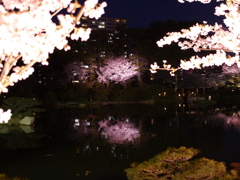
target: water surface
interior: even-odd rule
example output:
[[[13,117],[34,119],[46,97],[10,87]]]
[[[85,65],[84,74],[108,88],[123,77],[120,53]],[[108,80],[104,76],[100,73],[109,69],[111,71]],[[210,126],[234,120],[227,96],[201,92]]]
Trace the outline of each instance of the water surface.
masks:
[[[34,180],[61,180],[94,179],[98,180],[103,179],[115,179],[126,180],[124,169],[129,168],[132,162],[141,162],[148,159],[170,147],[178,147],[183,146],[196,148],[202,150],[198,157],[204,156],[208,158],[226,162],[227,165],[232,162],[240,162],[240,120],[237,106],[224,107],[220,106],[196,107],[195,106],[171,105],[154,106],[150,105],[115,105],[96,108],[76,108],[49,110],[43,113],[41,118],[37,119],[32,133],[26,133],[21,127],[16,127],[3,131],[0,135],[0,173],[4,173],[10,176],[17,176],[24,177]],[[106,126],[102,125],[99,126],[99,122],[106,123]]]

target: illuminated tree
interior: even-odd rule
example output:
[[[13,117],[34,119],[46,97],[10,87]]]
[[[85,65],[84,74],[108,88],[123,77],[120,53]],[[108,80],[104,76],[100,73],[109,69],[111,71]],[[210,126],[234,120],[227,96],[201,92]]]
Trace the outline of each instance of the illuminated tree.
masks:
[[[223,2],[220,6],[216,6],[215,15],[219,16],[221,15],[225,16],[224,25],[221,25],[217,23],[214,25],[208,25],[207,22],[203,22],[203,24],[197,24],[193,26],[188,29],[182,29],[181,32],[173,32],[169,33],[164,37],[157,42],[158,46],[161,47],[165,45],[170,44],[177,41],[182,50],[191,49],[191,48],[197,52],[205,50],[210,51],[215,51],[215,53],[207,55],[202,57],[196,56],[191,57],[189,61],[181,60],[181,67],[187,70],[191,68],[201,68],[206,66],[221,65],[225,63],[226,65],[230,66],[236,63],[240,67],[239,55],[240,49],[240,15],[239,10],[240,0],[227,0],[225,4]],[[208,3],[212,0],[195,0],[204,3]],[[179,0],[179,2],[184,2],[186,1],[193,2],[194,0]],[[224,0],[217,0],[222,1]]]
[[[135,65],[133,63],[130,59],[122,57],[117,57],[119,58],[114,58],[108,59],[102,67],[100,67],[98,71],[96,71],[98,78],[97,77],[98,82],[103,83],[109,84],[109,82],[119,83],[123,83],[125,86],[126,81],[137,75],[137,71],[138,67]]]
[[[17,81],[25,79],[31,74],[32,74],[34,70],[32,66],[38,62],[47,65],[48,54],[53,53],[55,48],[68,50],[69,48],[67,38],[69,37],[74,40],[78,40],[80,38],[84,41],[88,39],[91,29],[84,29],[77,26],[80,22],[80,19],[83,15],[92,18],[99,18],[104,12],[103,8],[106,6],[106,3],[98,4],[98,0],[86,0],[83,5],[79,4],[78,1],[71,2],[71,0],[38,0],[40,1],[32,0],[25,1],[15,0],[2,0],[0,4],[0,14],[1,12],[0,21],[1,22],[0,29],[0,43],[1,41],[0,50],[0,60],[1,58],[0,67],[0,92],[7,92],[7,86],[13,86]],[[60,11],[66,9],[67,13],[61,13]],[[57,21],[53,20],[56,15]]]
[[[88,69],[85,68],[81,66],[81,64],[75,62],[73,63],[68,63],[68,64],[64,66],[64,71],[62,72],[66,75],[67,79],[68,82],[79,81],[79,82],[82,81],[88,80],[86,79],[89,77],[89,73]]]

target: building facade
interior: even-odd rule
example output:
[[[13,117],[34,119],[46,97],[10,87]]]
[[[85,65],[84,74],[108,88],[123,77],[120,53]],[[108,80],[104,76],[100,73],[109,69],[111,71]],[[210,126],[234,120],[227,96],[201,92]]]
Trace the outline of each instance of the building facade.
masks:
[[[115,28],[120,25],[129,25],[129,23],[128,19],[115,18],[103,17],[102,17],[98,19],[92,19],[88,17],[82,17],[81,20],[81,27],[87,28],[91,28],[92,30],[103,29],[113,31],[115,31]]]

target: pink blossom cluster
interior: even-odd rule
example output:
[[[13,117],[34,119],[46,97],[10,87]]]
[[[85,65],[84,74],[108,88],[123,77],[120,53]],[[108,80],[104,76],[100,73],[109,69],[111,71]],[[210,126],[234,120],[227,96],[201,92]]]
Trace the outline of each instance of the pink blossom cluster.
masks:
[[[117,57],[119,58],[112,58],[107,60],[102,67],[101,66],[97,72],[98,76],[98,78],[97,80],[102,83],[106,83],[108,84],[109,82],[120,83],[124,83],[131,78],[136,75],[137,75],[137,71],[138,67],[134,64],[133,63],[130,59],[122,57]]]
[[[203,57],[194,56],[189,61],[181,60],[181,66],[183,69],[200,68],[206,66],[220,65],[225,64],[229,66],[233,65],[235,62],[240,68],[239,60],[240,46],[239,48],[240,40],[240,15],[239,10],[240,0],[229,0],[225,2],[227,3],[222,3],[215,8],[215,15],[225,17],[223,21],[224,25],[220,25],[216,23],[213,25],[209,25],[205,22],[202,24],[197,24],[193,26],[188,29],[184,29],[179,32],[173,32],[169,33],[164,37],[158,41],[157,40],[157,45],[160,47],[176,42],[178,43],[182,50],[188,49],[192,49],[198,52],[204,50],[211,50],[216,52],[215,54],[211,54],[207,56]],[[195,0],[204,3],[208,3],[212,0]],[[193,2],[194,0],[178,0],[181,2]],[[233,54],[232,56],[229,56],[229,52]],[[219,0],[217,1],[223,1]]]

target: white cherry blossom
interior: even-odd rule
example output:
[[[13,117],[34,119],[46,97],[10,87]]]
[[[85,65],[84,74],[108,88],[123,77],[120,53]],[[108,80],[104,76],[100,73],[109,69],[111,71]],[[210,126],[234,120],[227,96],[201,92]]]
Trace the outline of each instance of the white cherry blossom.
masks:
[[[201,67],[217,65],[218,66],[225,64],[230,66],[235,63],[240,65],[239,61],[240,45],[240,15],[239,11],[240,5],[240,0],[227,0],[226,3],[222,3],[215,8],[215,15],[220,16],[224,16],[223,25],[216,23],[213,25],[208,25],[205,20],[202,24],[197,24],[193,26],[188,29],[184,29],[179,32],[173,32],[169,33],[164,37],[157,42],[158,47],[163,47],[164,45],[168,45],[174,42],[178,42],[179,47],[183,50],[192,49],[197,52],[202,51],[208,50],[215,51],[215,54],[210,54],[201,58],[197,56],[190,58],[191,61],[181,60],[181,67],[184,69],[202,68]],[[210,3],[212,0],[195,0],[204,3]],[[193,2],[194,0],[179,0],[180,3],[187,2]],[[225,1],[223,0],[216,0],[219,1]]]
[[[83,5],[79,4],[78,1],[66,0],[1,0],[0,7],[0,55],[1,62],[0,67],[0,93],[8,91],[6,87],[12,86],[20,80],[23,80],[27,78],[34,72],[33,65],[38,62],[44,65],[48,65],[47,61],[49,54],[53,52],[55,48],[69,50],[70,48],[68,45],[67,37],[71,37],[76,40],[80,39],[86,41],[89,37],[90,29],[85,30],[77,28],[76,25],[80,23],[80,19],[83,15],[88,16],[91,18],[99,18],[104,12],[104,7],[106,7],[106,3],[99,4],[97,0],[86,0]],[[68,14],[62,14],[58,12],[63,9],[68,10]],[[17,66],[17,61],[22,61],[23,66]],[[58,22],[53,21],[53,16],[57,16]],[[1,109],[0,114],[4,114]]]

